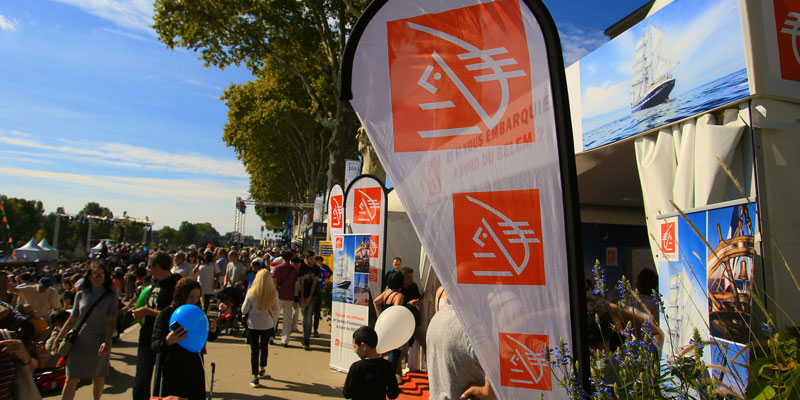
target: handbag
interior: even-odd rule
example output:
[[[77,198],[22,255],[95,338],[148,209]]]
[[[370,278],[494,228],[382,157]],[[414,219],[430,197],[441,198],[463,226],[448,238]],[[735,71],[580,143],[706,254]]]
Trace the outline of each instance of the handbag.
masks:
[[[88,319],[88,318],[95,307],[110,291],[106,291],[98,300],[94,302],[88,311],[83,317],[79,323],[77,327],[74,328],[67,333],[57,349],[56,353],[59,357],[66,358],[71,350],[74,342],[77,336],[77,334]]]

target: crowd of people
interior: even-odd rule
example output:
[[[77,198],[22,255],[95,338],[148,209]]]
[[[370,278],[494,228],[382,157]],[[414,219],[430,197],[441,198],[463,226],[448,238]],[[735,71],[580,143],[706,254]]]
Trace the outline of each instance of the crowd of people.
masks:
[[[129,253],[120,254],[121,247],[99,252],[84,262],[68,265],[11,269],[0,275],[0,340],[0,373],[0,377],[22,364],[34,375],[38,371],[60,369],[65,376],[61,399],[73,399],[80,379],[91,379],[94,399],[101,398],[109,368],[109,354],[120,334],[133,323],[140,323],[133,394],[134,399],[150,399],[151,395],[184,397],[190,399],[206,399],[203,351],[193,353],[178,344],[188,336],[185,328],[171,325],[169,320],[177,308],[189,304],[198,306],[208,315],[208,340],[214,340],[226,330],[230,333],[242,332],[251,348],[251,385],[258,386],[260,379],[269,379],[266,369],[269,343],[279,335],[282,346],[290,347],[290,333],[299,331],[297,322],[302,320],[303,348],[310,350],[310,337],[319,335],[323,288],[332,274],[331,268],[312,252],[258,248],[227,249],[223,248],[198,249],[193,246],[186,251],[168,252],[162,247],[153,250],[139,263],[124,264],[136,259]],[[11,379],[0,379],[0,399],[13,398],[12,384],[17,377],[11,373]],[[283,335],[275,334],[281,309],[284,313]]]
[[[329,293],[332,270],[314,252],[258,248],[193,248],[172,253],[160,247],[139,263],[124,265],[133,258],[110,257],[104,252],[84,262],[56,267],[12,269],[0,274],[0,399],[14,397],[11,387],[21,368],[36,377],[37,371],[62,370],[65,376],[61,399],[73,399],[80,379],[91,379],[95,400],[101,398],[109,370],[109,354],[120,334],[131,324],[140,323],[133,394],[133,400],[149,400],[151,396],[176,396],[189,399],[206,399],[205,351],[190,351],[179,344],[189,335],[186,327],[172,325],[171,316],[183,305],[195,305],[208,315],[208,340],[214,341],[221,333],[242,333],[250,347],[250,384],[258,388],[261,379],[271,379],[267,371],[269,346],[276,337],[282,347],[291,347],[291,332],[302,332],[301,347],[310,351],[312,337],[318,337],[324,293]],[[414,316],[416,328],[408,343],[390,352],[386,358],[376,352],[377,337],[373,328],[366,326],[353,333],[353,350],[362,360],[352,365],[343,392],[346,398],[371,398],[376,392],[395,398],[401,378],[401,360],[417,340],[426,352],[431,398],[493,398],[492,388],[443,289],[439,288],[432,299],[436,313],[424,330],[419,309],[424,296],[414,281],[414,272],[397,257],[384,278],[385,290],[372,301],[378,314],[391,307],[407,307]],[[643,313],[617,312],[603,300],[590,297],[588,314],[597,313],[607,326],[622,326],[630,322],[638,329],[648,317]],[[610,332],[590,333],[592,348],[611,350],[618,345]],[[663,342],[663,333],[656,325],[652,327],[659,345]]]

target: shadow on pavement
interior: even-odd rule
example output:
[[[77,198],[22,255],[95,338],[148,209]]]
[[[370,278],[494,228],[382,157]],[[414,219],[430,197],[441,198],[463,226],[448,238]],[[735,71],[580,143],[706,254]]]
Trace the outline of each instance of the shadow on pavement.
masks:
[[[316,383],[310,383],[310,384],[277,379],[272,378],[272,379],[263,381],[262,386],[267,387],[271,390],[276,391],[286,391],[291,393],[314,394],[329,397],[342,397],[342,388],[335,388],[327,385]],[[285,384],[285,387],[278,387],[274,388],[268,386],[269,381],[279,382]]]
[[[266,395],[260,395],[256,396],[236,393],[220,393],[214,392],[212,399],[233,400],[285,400],[284,398]]]
[[[115,394],[124,393],[130,390],[134,385],[135,380],[134,376],[123,373],[114,368],[110,368],[108,377],[106,376],[104,393]]]

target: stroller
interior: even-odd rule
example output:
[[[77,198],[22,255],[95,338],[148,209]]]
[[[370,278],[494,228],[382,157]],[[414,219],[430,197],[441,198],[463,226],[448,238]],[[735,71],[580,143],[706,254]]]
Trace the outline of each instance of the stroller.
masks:
[[[224,306],[227,310],[223,313],[221,310],[219,317],[219,323],[220,335],[227,329],[229,333],[236,334],[239,330],[239,324],[242,320],[240,311],[242,303],[244,302],[245,293],[243,289],[239,287],[228,287],[219,291],[216,295],[219,304]]]

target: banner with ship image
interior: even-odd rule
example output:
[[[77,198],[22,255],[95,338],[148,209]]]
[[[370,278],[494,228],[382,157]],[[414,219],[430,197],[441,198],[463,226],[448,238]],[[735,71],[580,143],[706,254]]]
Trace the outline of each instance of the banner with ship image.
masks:
[[[587,151],[739,100],[751,94],[748,79],[739,4],[738,0],[676,0],[582,59],[570,68],[579,68],[580,93],[570,92],[572,113],[581,118],[576,123],[576,142],[582,139],[582,146],[575,145],[577,151]]]
[[[333,249],[334,267],[332,299],[331,334],[331,349],[330,368],[342,371],[347,371],[352,363],[358,360],[358,356],[354,352],[352,346],[352,334],[359,327],[368,324],[369,314],[369,271],[370,245],[371,235],[334,235],[333,240]]]
[[[668,260],[659,262],[660,289],[663,299],[666,313],[661,316],[661,327],[668,327],[669,334],[666,339],[663,351],[664,359],[674,359],[684,354],[691,344],[695,328],[706,343],[703,362],[722,368],[711,368],[713,376],[734,392],[743,394],[747,383],[748,347],[751,324],[751,293],[755,251],[754,245],[758,224],[755,204],[749,203],[737,205],[687,214],[688,221],[680,216],[662,220],[661,250]],[[709,243],[711,251],[690,225],[689,220]],[[675,258],[670,257],[670,251],[677,253]]]

